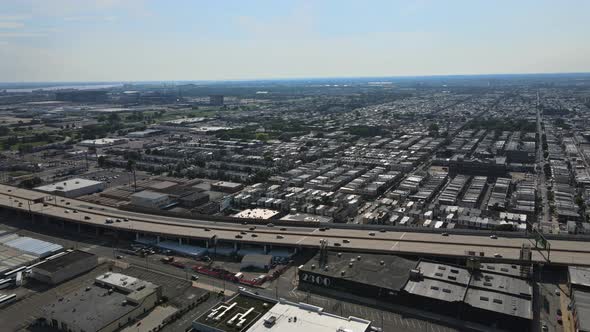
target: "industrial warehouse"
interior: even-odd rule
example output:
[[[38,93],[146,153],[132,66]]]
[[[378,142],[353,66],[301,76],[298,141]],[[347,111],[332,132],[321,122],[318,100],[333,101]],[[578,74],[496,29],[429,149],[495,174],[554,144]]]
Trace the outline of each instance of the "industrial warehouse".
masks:
[[[324,312],[323,308],[307,304],[290,302],[283,299],[273,299],[255,294],[241,289],[237,295],[224,302],[220,302],[193,321],[193,330],[200,332],[221,332],[228,331],[250,332],[273,331],[302,331],[327,332],[338,331],[365,332],[371,330],[371,321],[356,317],[344,317]]]
[[[43,308],[43,320],[44,324],[60,330],[77,332],[92,331],[110,332],[118,330],[122,327],[153,308],[161,297],[161,286],[129,276],[117,273],[106,273],[96,278],[93,284],[83,288],[66,296]]]
[[[434,313],[477,323],[483,323],[500,328],[513,328],[517,326],[522,331],[528,330],[533,316],[533,291],[527,268],[515,265],[470,262],[469,268],[422,259],[418,261],[387,255],[340,253],[322,251],[306,264],[299,267],[299,289],[359,300],[385,306],[399,304]]]

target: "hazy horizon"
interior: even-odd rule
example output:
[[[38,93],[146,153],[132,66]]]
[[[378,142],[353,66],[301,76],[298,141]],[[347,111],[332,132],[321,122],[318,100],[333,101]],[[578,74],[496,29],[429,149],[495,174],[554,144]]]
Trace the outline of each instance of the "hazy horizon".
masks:
[[[578,76],[590,75],[590,72],[550,72],[528,73],[492,73],[470,74],[450,74],[428,75],[404,75],[397,76],[393,75],[383,76],[344,76],[322,77],[318,76],[300,77],[285,77],[269,78],[265,77],[236,79],[197,79],[175,80],[155,79],[157,80],[122,80],[100,81],[4,81],[0,81],[0,85],[4,84],[8,85],[29,84],[33,85],[46,84],[109,84],[160,83],[187,83],[196,82],[200,83],[247,82],[278,81],[291,81],[314,80],[320,81],[339,80],[358,80],[381,79],[412,79],[457,78],[469,78],[492,77],[508,77],[521,76],[525,77],[536,76]]]
[[[551,1],[399,1],[376,0],[369,3],[350,1],[273,1],[225,2],[125,0],[4,0],[0,6],[0,80],[6,82],[119,82],[142,81],[229,81],[322,78],[437,76],[515,74],[590,73],[590,45],[587,41],[590,25],[586,15],[590,10],[590,2],[581,0]]]

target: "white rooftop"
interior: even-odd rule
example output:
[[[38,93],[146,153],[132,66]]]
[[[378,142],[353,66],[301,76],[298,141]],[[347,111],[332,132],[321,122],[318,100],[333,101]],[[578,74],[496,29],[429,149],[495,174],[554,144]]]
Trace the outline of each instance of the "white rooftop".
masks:
[[[95,145],[99,146],[100,145],[112,145],[123,141],[122,139],[110,138],[102,138],[98,139],[90,139],[84,140],[79,143],[82,145]]]
[[[351,316],[347,318],[323,312],[323,308],[302,303],[295,303],[287,301],[281,299],[281,301],[275,305],[260,319],[253,324],[246,332],[270,332],[274,331],[287,332],[299,332],[303,331],[324,332],[364,332],[369,329],[371,322],[363,319]],[[271,317],[274,317],[274,324],[270,325]]]
[[[265,219],[269,219],[279,214],[279,212],[275,210],[259,208],[256,208],[252,209],[247,209],[240,212],[234,215],[233,216],[233,217],[240,218],[246,218]]]
[[[156,288],[157,286],[149,282],[130,276],[118,273],[109,272],[96,277],[95,281],[99,283],[107,285],[121,290],[127,292],[131,292],[138,291],[144,288]]]
[[[54,183],[52,184],[41,186],[34,188],[36,190],[45,192],[64,191],[69,191],[91,186],[103,184],[103,182],[85,179],[79,178],[71,179]]]

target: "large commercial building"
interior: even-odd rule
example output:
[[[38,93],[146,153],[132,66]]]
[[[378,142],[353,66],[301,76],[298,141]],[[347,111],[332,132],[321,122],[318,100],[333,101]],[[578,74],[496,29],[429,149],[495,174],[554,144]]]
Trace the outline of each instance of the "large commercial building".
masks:
[[[422,260],[414,261],[394,256],[365,254],[321,252],[306,264],[299,267],[299,289],[328,293],[332,296],[350,297],[356,300],[366,298],[372,302],[376,300],[384,304],[398,304],[460,319],[503,328],[516,328],[520,331],[530,330],[530,323],[533,317],[533,293],[530,281],[525,277],[521,277],[522,270],[519,266],[503,264],[474,264],[469,270],[464,267]]]
[[[77,178],[63,181],[48,185],[41,186],[34,188],[35,190],[45,192],[56,195],[72,198],[95,193],[103,191],[105,188],[105,183],[103,182],[90,180],[86,179]]]
[[[19,268],[35,263],[44,258],[50,256],[63,250],[63,246],[52,243],[28,237],[20,236],[14,233],[13,233],[0,236],[0,279],[5,275]]]
[[[269,332],[298,332],[302,331],[325,332],[345,331],[350,332],[365,332],[370,330],[371,322],[367,320],[355,317],[344,317],[324,312],[323,308],[303,303],[295,303],[281,299],[277,300],[257,295],[241,290],[237,295],[224,302],[218,304],[193,321],[193,330],[201,332]]]
[[[161,296],[161,287],[152,283],[121,274],[108,272],[97,277],[93,284],[68,294],[42,309],[42,315],[46,325],[62,331],[73,332],[110,332],[118,330],[152,309],[157,303]]]
[[[120,144],[123,144],[127,142],[127,139],[121,138],[101,138],[99,139],[90,139],[81,141],[78,145],[87,147],[102,148]]]
[[[170,203],[170,197],[166,194],[150,191],[145,190],[140,192],[132,194],[130,197],[131,199],[131,204],[140,207],[148,208],[153,209],[159,209],[164,207]]]
[[[79,250],[75,250],[51,260],[48,260],[36,266],[32,269],[32,277],[37,280],[50,284],[57,284],[90,270],[97,266],[98,262],[98,257],[93,254]]]

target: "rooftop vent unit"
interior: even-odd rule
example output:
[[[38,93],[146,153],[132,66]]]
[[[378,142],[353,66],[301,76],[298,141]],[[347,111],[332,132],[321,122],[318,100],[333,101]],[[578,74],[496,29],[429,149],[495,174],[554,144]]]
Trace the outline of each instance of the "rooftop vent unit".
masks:
[[[348,267],[349,265],[349,268],[351,268],[353,267],[353,263],[351,263],[353,262],[349,263]]]
[[[227,322],[228,325],[232,326],[237,319],[237,323],[234,325],[238,328],[241,328],[246,321],[246,316],[247,316],[255,309],[252,307],[244,313],[237,314],[231,319]]]
[[[340,274],[342,276],[346,275],[345,274],[345,271],[341,271]]]
[[[315,269],[315,264],[312,264],[311,267],[312,270]]]
[[[380,262],[381,267],[382,266],[386,263],[382,260]]]
[[[357,260],[360,261],[361,260],[361,256],[359,256],[361,255],[357,256]]]
[[[411,269],[410,272],[410,279],[414,281],[417,281],[422,279],[423,277],[423,275],[420,269]]]
[[[269,328],[275,325],[276,321],[277,318],[274,316],[270,316],[270,317],[264,320],[264,326],[268,328]]]

